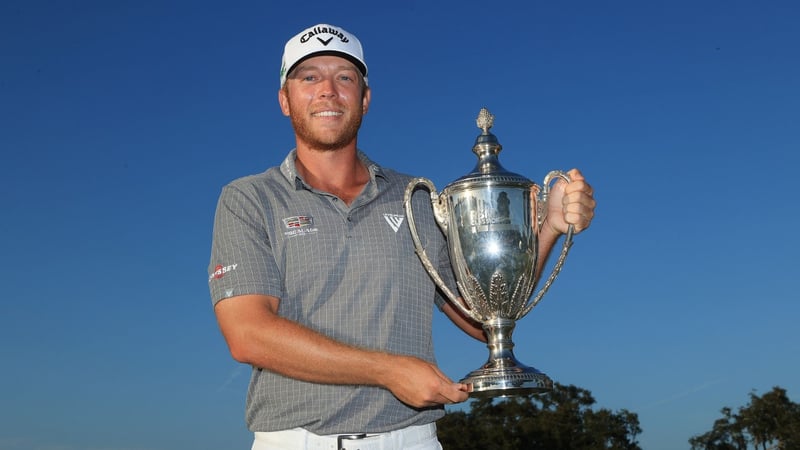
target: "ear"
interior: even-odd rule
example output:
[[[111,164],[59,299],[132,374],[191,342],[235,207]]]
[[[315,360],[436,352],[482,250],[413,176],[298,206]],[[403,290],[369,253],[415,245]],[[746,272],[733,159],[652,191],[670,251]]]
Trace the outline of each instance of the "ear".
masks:
[[[371,99],[371,91],[369,87],[365,85],[364,89],[365,89],[364,93],[362,97],[362,108],[363,112],[362,115],[365,115],[367,113]]]
[[[278,96],[279,104],[282,112],[286,117],[290,116],[290,109],[288,97],[285,87],[278,90]]]

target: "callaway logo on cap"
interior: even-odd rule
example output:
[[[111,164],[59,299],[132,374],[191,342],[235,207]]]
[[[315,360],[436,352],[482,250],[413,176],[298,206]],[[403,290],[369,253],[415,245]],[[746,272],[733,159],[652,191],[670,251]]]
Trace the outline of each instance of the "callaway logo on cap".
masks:
[[[285,45],[280,74],[280,86],[284,85],[287,75],[302,61],[312,56],[323,55],[335,55],[343,57],[351,61],[360,71],[364,77],[366,84],[367,76],[367,67],[364,61],[363,51],[360,42],[355,36],[339,27],[326,24],[320,24],[306,29],[289,40]]]

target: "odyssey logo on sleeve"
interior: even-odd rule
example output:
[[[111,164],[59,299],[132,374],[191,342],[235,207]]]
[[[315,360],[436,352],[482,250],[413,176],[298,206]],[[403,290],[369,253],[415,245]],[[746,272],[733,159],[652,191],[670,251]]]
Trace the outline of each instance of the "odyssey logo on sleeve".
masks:
[[[209,283],[214,279],[221,279],[226,274],[234,270],[238,267],[238,263],[225,266],[221,265],[217,265],[214,270],[209,276]]]

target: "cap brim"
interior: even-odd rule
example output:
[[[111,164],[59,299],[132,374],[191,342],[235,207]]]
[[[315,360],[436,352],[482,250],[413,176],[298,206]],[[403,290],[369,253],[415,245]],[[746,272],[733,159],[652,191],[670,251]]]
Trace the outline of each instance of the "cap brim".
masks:
[[[336,56],[344,58],[353,63],[363,76],[367,77],[367,67],[357,58],[349,54],[340,51],[332,50],[327,50],[323,51],[314,52],[301,58],[292,65],[286,72],[286,79],[290,78],[292,71],[302,62],[310,58],[318,56]]]

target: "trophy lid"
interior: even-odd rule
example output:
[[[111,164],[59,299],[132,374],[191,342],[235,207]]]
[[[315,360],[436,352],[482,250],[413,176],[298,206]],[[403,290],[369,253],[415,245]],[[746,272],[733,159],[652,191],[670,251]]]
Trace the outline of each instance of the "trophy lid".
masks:
[[[471,172],[454,181],[451,185],[481,182],[487,184],[519,185],[525,187],[530,187],[533,183],[524,176],[511,172],[502,167],[498,159],[498,155],[502,148],[496,137],[490,130],[494,124],[494,116],[484,107],[480,111],[476,121],[477,127],[483,131],[476,139],[472,150],[478,158],[478,162]]]

